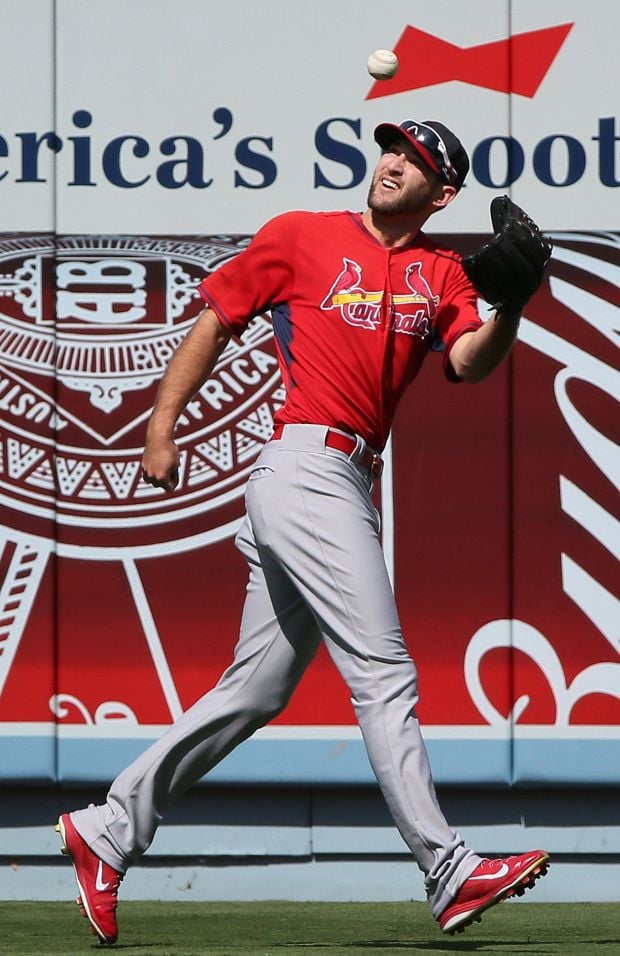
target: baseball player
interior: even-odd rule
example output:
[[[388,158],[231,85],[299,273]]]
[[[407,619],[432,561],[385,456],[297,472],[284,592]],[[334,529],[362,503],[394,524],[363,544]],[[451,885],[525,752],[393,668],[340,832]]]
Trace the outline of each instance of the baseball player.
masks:
[[[489,907],[533,884],[546,871],[548,854],[539,850],[503,859],[481,859],[446,822],[437,801],[417,717],[417,674],[404,641],[380,543],[378,518],[370,496],[398,402],[431,348],[442,352],[447,380],[476,382],[488,375],[512,349],[523,304],[540,284],[551,248],[533,222],[504,196],[491,207],[496,237],[468,260],[432,241],[421,229],[430,216],[446,208],[457,197],[470,165],[458,137],[440,123],[406,121],[399,125],[383,122],[374,132],[381,150],[364,213],[294,211],[276,217],[260,229],[247,249],[200,283],[205,306],[166,370],[150,420],[142,465],[144,480],[171,493],[176,485],[179,455],[173,436],[177,418],[211,373],[230,336],[240,336],[253,315],[270,310],[287,400],[276,415],[274,433],[256,461],[246,488],[246,517],[235,542],[249,564],[249,582],[234,660],[218,682],[112,783],[105,803],[61,815],[57,828],[75,871],[82,910],[102,943],[117,940],[117,890],[127,869],[141,858],[172,803],[242,741],[282,711],[322,641],[348,686],[371,764],[398,829],[422,871],[432,913],[445,933],[460,931]],[[476,310],[479,292],[495,307],[495,314],[483,325]]]

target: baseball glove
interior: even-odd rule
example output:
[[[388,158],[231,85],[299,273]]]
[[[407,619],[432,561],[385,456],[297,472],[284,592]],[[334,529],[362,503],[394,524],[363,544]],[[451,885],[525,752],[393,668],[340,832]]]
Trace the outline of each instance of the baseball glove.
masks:
[[[475,252],[463,258],[463,268],[480,295],[499,312],[520,313],[527,302],[541,285],[546,265],[552,253],[552,244],[523,210],[505,195],[493,199],[490,206],[491,221],[495,235],[493,239]]]

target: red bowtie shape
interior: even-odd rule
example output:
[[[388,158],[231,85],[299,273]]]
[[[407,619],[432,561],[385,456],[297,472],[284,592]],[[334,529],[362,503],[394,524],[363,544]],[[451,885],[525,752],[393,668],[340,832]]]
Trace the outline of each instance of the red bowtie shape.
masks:
[[[514,35],[509,38],[465,48],[460,47],[411,26],[406,27],[394,48],[400,64],[396,76],[389,80],[375,81],[366,97],[367,100],[456,80],[503,93],[513,93],[530,98],[534,96],[574,24],[569,23]]]

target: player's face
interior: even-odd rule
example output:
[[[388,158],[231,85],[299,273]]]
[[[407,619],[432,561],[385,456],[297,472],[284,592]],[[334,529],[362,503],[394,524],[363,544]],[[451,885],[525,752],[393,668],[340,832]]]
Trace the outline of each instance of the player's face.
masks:
[[[442,183],[439,176],[424,162],[419,154],[409,142],[403,138],[398,140],[388,149],[383,152],[374,174],[368,197],[368,206],[375,212],[387,216],[400,216],[415,215],[426,212],[432,212],[432,201],[442,194]]]

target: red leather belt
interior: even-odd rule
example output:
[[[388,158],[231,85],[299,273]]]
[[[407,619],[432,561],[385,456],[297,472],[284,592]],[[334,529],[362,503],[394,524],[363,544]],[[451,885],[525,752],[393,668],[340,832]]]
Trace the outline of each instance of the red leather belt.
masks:
[[[367,469],[374,478],[379,478],[382,474],[384,463],[381,457],[378,453],[367,447],[357,456],[353,454],[358,446],[355,438],[329,428],[325,441],[326,446],[343,452],[349,456],[353,462]],[[286,426],[279,424],[274,427],[272,440],[280,440]]]

